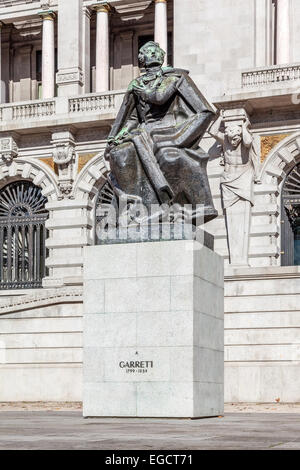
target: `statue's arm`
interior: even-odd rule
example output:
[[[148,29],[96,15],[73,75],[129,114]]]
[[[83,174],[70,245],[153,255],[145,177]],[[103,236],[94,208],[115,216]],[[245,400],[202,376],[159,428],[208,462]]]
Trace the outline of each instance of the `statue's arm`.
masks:
[[[128,90],[125,95],[119,111],[110,133],[107,140],[107,144],[106,148],[104,152],[104,157],[107,161],[109,159],[110,151],[113,146],[121,143],[122,139],[125,138],[131,128],[132,129],[137,123],[137,117],[135,109],[135,101],[133,96],[131,90]]]
[[[250,131],[249,130],[250,123],[248,119],[247,120],[247,121],[243,123],[242,128],[243,142],[246,148],[251,148],[251,147],[253,143],[253,137]]]
[[[138,117],[136,109],[134,109],[127,121],[124,124],[124,125],[118,133],[117,135],[110,139],[113,143],[117,144],[119,143],[130,134],[130,132],[137,128],[139,123]]]
[[[222,123],[222,116],[220,115],[215,122],[214,121],[209,129],[208,128],[208,133],[218,140],[220,143],[224,144],[225,136],[224,138],[224,133],[223,133],[220,131]]]
[[[113,141],[124,127],[127,123],[135,121],[135,117],[132,117],[133,113],[135,109],[135,101],[131,90],[128,90],[125,95],[121,106],[111,130],[111,131],[108,137],[108,141]],[[136,118],[137,120],[137,115]]]

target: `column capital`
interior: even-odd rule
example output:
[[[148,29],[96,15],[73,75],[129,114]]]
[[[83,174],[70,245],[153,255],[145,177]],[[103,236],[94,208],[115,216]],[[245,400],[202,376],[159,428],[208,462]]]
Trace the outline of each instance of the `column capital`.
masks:
[[[89,6],[84,6],[83,9],[83,14],[89,19],[91,18],[92,12]]]
[[[167,0],[154,0],[155,3],[167,3]]]
[[[42,11],[38,12],[38,15],[44,20],[50,20],[54,21],[55,17],[56,16],[54,11],[50,10],[44,10],[46,11]]]
[[[111,10],[111,8],[109,4],[107,3],[103,3],[101,4],[96,4],[92,5],[92,8],[97,12],[102,12],[109,13]]]

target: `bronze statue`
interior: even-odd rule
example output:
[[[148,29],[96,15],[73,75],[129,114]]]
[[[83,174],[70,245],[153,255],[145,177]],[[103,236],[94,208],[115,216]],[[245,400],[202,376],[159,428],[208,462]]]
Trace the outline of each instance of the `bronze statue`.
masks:
[[[119,112],[108,139],[105,157],[110,163],[111,172],[109,180],[119,201],[123,196],[133,205],[141,202],[149,209],[153,203],[162,207],[190,205],[192,221],[201,219],[203,223],[217,217],[217,212],[214,208],[206,170],[209,155],[199,148],[199,143],[215,115],[212,108],[200,92],[185,70],[162,66],[165,54],[158,44],[152,41],[145,44],[139,51],[139,62],[146,72],[130,83]]]

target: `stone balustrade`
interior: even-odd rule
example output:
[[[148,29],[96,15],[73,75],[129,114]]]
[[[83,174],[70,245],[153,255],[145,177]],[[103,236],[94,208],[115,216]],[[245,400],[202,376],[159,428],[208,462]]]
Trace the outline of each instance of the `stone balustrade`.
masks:
[[[293,81],[300,80],[300,63],[294,63],[294,64],[274,66],[259,68],[248,70],[242,73],[242,88],[247,88],[260,87],[264,86],[271,85],[283,82],[289,82]]]
[[[12,111],[12,119],[15,120],[29,119],[36,118],[40,118],[46,116],[52,116],[55,112],[55,104],[54,100],[45,100],[41,101],[22,104],[18,104],[11,107]]]
[[[96,94],[90,94],[83,96],[78,97],[69,99],[69,113],[81,113],[97,111],[108,110],[115,110],[116,94],[108,94],[98,93]]]
[[[106,119],[109,114],[113,120],[121,104],[124,94],[124,90],[101,93],[89,94],[72,97],[59,97],[51,99],[12,103],[4,104],[0,105],[0,128],[13,129],[15,126],[27,128],[33,122],[40,126],[51,125],[52,120],[57,122],[60,118],[66,122],[69,120],[74,122],[78,119],[86,118],[87,119],[91,116],[105,115]]]

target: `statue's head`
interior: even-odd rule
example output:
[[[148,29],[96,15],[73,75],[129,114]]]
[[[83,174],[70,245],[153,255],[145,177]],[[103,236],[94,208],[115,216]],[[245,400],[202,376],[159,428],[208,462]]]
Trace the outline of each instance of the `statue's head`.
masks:
[[[144,67],[146,68],[156,66],[162,66],[164,62],[165,54],[165,52],[160,48],[159,44],[152,41],[150,41],[143,45],[140,49],[138,58],[140,67]]]
[[[225,135],[226,135],[230,144],[235,148],[237,148],[241,142],[242,140],[242,127],[238,125],[230,125],[232,126],[228,126],[225,131]]]

